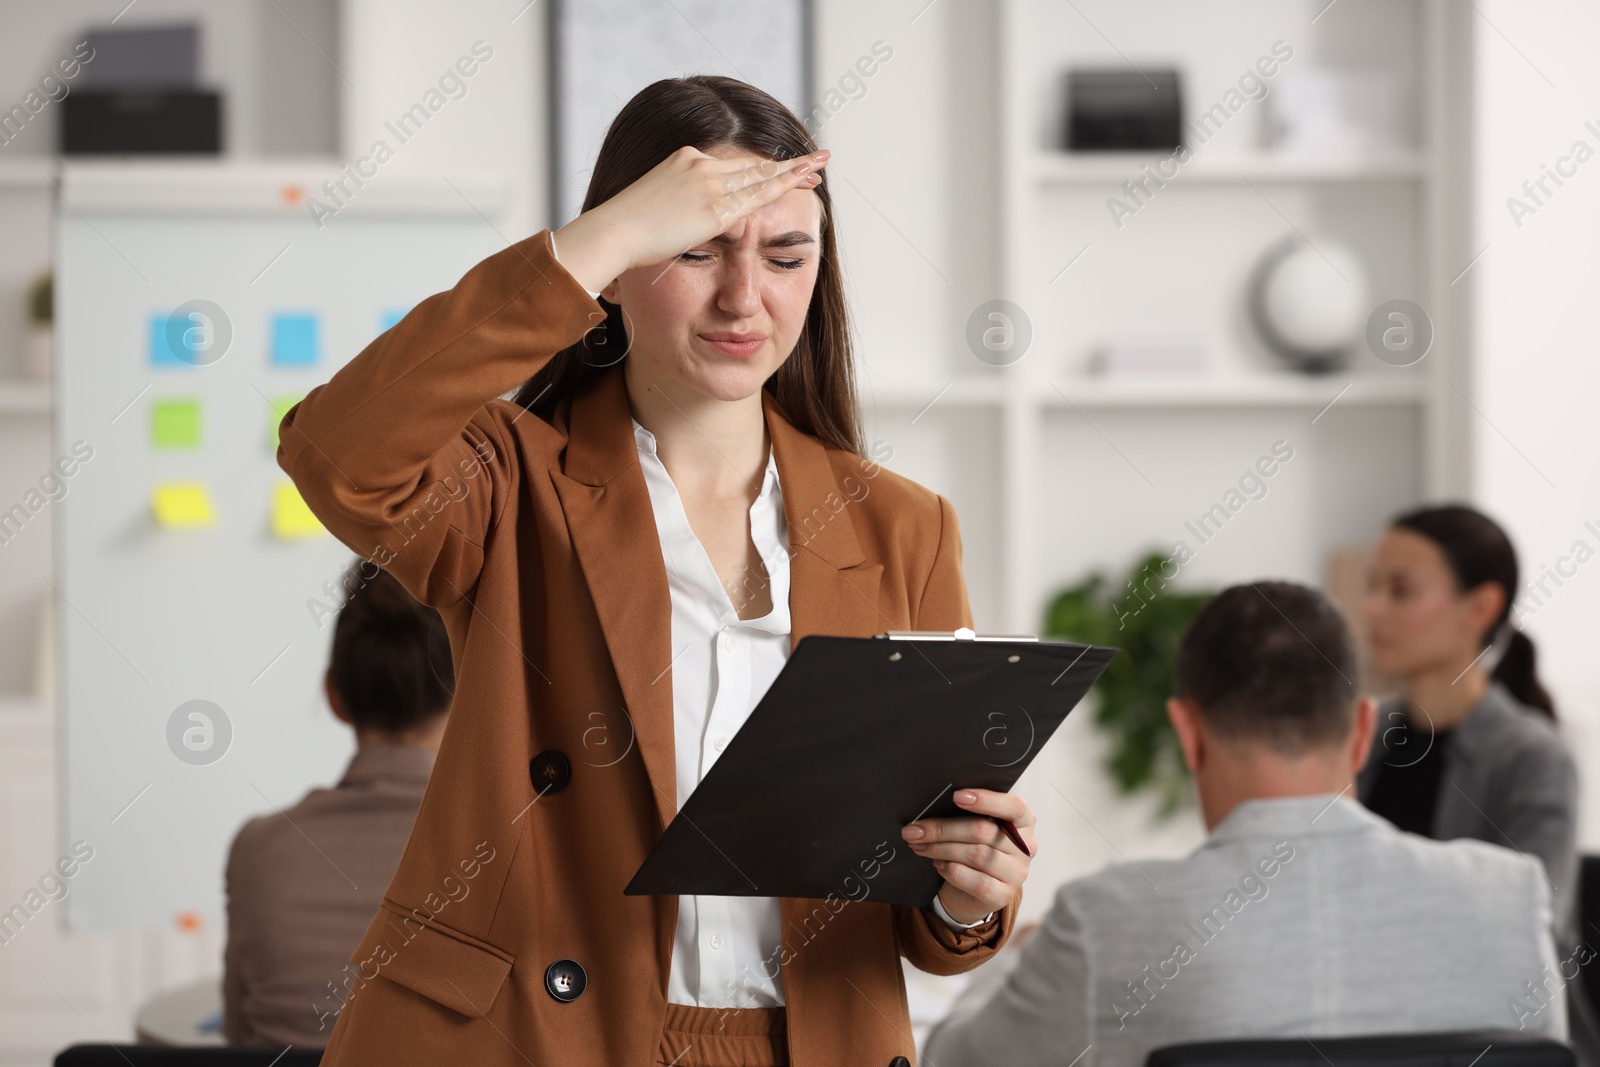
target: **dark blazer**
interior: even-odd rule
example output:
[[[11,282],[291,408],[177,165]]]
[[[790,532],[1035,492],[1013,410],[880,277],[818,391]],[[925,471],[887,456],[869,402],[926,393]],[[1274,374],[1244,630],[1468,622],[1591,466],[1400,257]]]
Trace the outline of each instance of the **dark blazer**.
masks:
[[[353,960],[356,977],[323,1061],[326,1066],[562,1063],[571,1067],[654,1063],[664,1017],[678,897],[625,896],[622,890],[675,813],[669,586],[619,364],[560,405],[550,423],[501,398],[603,318],[601,307],[554,257],[546,229],[477,264],[453,289],[428,298],[284,415],[278,459],[318,518],[347,546],[387,568],[420,601],[439,609],[450,635],[458,680],[449,723],[405,856]],[[760,399],[780,477],[791,546],[792,646],[809,633],[867,636],[891,629],[949,630],[972,625],[955,512],[941,495],[800,431],[764,389]],[[880,1065],[915,1056],[900,958],[937,975],[964,972],[989,958],[1010,935],[1020,895],[982,926],[955,932],[930,909],[851,901],[844,894],[854,871],[839,871],[840,897],[782,900],[782,975],[792,1067]],[[545,981],[569,962],[582,966],[588,985],[575,999],[558,1000]],[[896,839],[890,861],[922,863]]]
[[[1445,766],[1430,836],[1436,839],[1472,838],[1516,849],[1541,861],[1550,887],[1557,945],[1561,951],[1575,943],[1577,875],[1576,830],[1578,783],[1575,762],[1549,718],[1517,701],[1499,682],[1492,683],[1483,698],[1448,736]],[[1391,755],[1383,745],[1388,729],[1402,722],[1403,702],[1397,699],[1382,703],[1369,760],[1357,780],[1360,799],[1369,799],[1384,760],[1412,760],[1415,755]]]

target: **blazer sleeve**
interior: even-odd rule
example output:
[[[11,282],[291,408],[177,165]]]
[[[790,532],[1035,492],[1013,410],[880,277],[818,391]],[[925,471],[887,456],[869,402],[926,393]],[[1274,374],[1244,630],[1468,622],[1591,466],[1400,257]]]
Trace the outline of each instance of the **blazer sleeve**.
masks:
[[[1540,858],[1551,893],[1552,929],[1558,946],[1563,952],[1578,942],[1576,891],[1578,872],[1576,837],[1579,782],[1574,758],[1561,740],[1552,734],[1542,736],[1540,742],[1520,745],[1509,758],[1506,776],[1508,783],[1496,830],[1513,849]]]
[[[1021,897],[1020,889],[1010,902],[985,923],[968,929],[953,929],[938,916],[931,905],[919,908],[891,904],[899,952],[917,969],[940,976],[966,972],[991,957],[1010,938]],[[912,629],[950,630],[974,625],[961,565],[962,547],[956,514],[949,501],[939,494],[939,536],[932,567],[912,613]]]
[[[522,384],[552,357],[604,320],[604,310],[555,258],[550,230],[545,229],[479,262],[450,290],[432,295],[286,412],[281,422],[277,460],[323,525],[353,551],[390,571],[420,601],[438,609],[466,597],[479,576],[484,541],[521,477],[510,426],[524,409],[497,398]]]
[[[1088,1052],[1094,1041],[1094,981],[1089,939],[1068,885],[1061,889],[1038,930],[1020,947],[1010,946],[991,966],[978,970],[959,993],[944,1017],[930,1029],[923,1047],[923,1062],[941,1067],[987,1067],[992,1063],[1013,1067],[1056,1067],[1071,1060],[1080,1067],[1094,1067],[1096,1056]]]

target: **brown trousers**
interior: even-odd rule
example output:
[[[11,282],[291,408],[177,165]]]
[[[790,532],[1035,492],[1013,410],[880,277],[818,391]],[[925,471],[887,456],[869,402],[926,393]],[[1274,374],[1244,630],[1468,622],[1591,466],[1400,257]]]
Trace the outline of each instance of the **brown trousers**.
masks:
[[[657,1056],[657,1067],[788,1067],[786,1008],[703,1008],[669,1002]]]

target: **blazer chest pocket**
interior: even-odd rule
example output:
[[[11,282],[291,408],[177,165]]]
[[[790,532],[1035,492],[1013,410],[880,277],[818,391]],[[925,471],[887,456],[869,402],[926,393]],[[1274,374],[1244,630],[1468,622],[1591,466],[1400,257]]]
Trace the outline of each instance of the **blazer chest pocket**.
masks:
[[[363,980],[381,976],[461,1014],[475,1018],[487,1014],[514,962],[514,957],[493,946],[438,922],[424,920],[426,912],[419,908],[415,915],[387,898],[382,903],[379,914],[351,960]]]

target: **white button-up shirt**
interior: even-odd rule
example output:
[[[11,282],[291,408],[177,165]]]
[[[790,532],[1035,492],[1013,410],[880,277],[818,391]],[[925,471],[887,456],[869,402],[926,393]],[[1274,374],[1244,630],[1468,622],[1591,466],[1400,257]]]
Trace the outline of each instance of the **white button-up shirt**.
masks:
[[[677,803],[680,808],[775,679],[788,657],[791,642],[789,544],[776,462],[770,450],[760,490],[748,513],[750,536],[767,570],[772,606],[766,616],[742,620],[691,525],[674,483],[657,455],[654,434],[633,419],[634,436],[652,506],[669,582]],[[778,897],[680,896],[667,1001],[703,1007],[775,1007],[785,1004],[780,980],[781,926]],[[969,928],[985,922],[957,923],[935,896],[932,909],[950,928]],[[751,589],[760,578],[752,574],[741,587]]]
[[[673,706],[677,803],[680,809],[781,670],[788,657],[791,635],[789,607],[789,548],[775,460],[770,451],[760,490],[749,510],[749,533],[767,571],[772,607],[760,618],[741,619],[691,525],[675,486],[656,453],[654,435],[634,419],[634,435],[655,518],[670,589]],[[775,1007],[784,1004],[779,974],[781,920],[778,897],[680,896],[667,1001],[705,1007]],[[760,575],[751,575],[741,588],[756,588]]]

